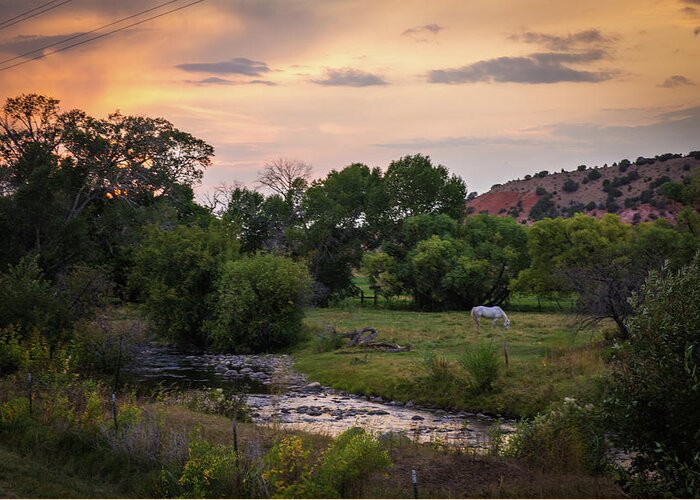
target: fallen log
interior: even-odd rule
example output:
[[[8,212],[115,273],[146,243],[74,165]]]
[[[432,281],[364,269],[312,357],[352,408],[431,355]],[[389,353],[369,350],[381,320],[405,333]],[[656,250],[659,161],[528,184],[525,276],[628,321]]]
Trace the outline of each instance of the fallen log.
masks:
[[[337,334],[341,337],[350,339],[348,345],[350,347],[358,345],[365,345],[373,340],[378,334],[377,330],[371,327],[366,327],[361,330],[357,330],[350,332],[348,332]],[[363,336],[366,332],[368,335]]]

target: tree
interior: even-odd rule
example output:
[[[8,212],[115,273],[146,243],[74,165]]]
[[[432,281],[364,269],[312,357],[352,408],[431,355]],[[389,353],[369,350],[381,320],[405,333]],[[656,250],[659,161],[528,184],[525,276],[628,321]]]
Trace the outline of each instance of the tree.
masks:
[[[132,288],[139,292],[146,314],[155,330],[169,339],[182,345],[193,345],[206,348],[209,344],[208,331],[205,327],[207,321],[213,317],[216,300],[216,283],[224,263],[237,257],[238,245],[232,226],[224,221],[215,221],[208,227],[178,225],[171,230],[164,230],[154,226],[147,228],[144,240],[134,255],[134,265],[129,281]]]
[[[363,250],[375,246],[379,229],[377,224],[378,214],[374,196],[381,184],[381,172],[377,168],[371,169],[365,165],[357,163],[348,166],[339,171],[333,170],[323,179],[315,181],[307,190],[302,203],[302,211],[304,215],[305,230],[301,247],[302,254],[308,256],[309,266],[313,276],[333,295],[340,296],[350,293],[355,289],[352,283],[352,268],[360,266]]]
[[[406,219],[404,226],[404,243],[412,246],[408,250],[397,244],[387,246],[387,253],[392,257],[381,262],[387,268],[379,270],[392,284],[393,290],[402,289],[413,294],[416,304],[420,308],[430,310],[469,308],[479,304],[495,305],[501,303],[508,297],[510,290],[509,283],[527,264],[527,233],[525,228],[512,219],[485,215],[469,217],[463,227],[444,215],[422,216]]]
[[[264,195],[258,192],[239,186],[230,191],[226,208],[221,216],[237,225],[240,229],[241,251],[247,253],[253,253],[259,250],[270,249],[269,241],[277,231],[281,230],[281,221],[268,210],[269,206]]]
[[[298,218],[297,210],[301,201],[301,197],[309,183],[312,173],[312,167],[305,163],[295,159],[280,157],[265,164],[264,169],[259,172],[257,180],[260,184],[267,187],[282,197],[289,208],[291,222]]]
[[[634,227],[622,223],[618,216],[610,214],[598,219],[579,214],[569,219],[555,219],[539,221],[531,228],[528,246],[532,261],[531,268],[519,276],[517,286],[521,288],[533,287],[542,294],[548,289],[554,293],[577,292],[579,310],[593,323],[609,317],[617,324],[620,338],[626,338],[628,333],[625,321],[633,311],[627,300],[641,285],[649,270],[660,267],[665,258],[672,258],[675,266],[683,265],[697,248],[698,241],[689,235],[683,235],[664,222],[640,224]]]
[[[659,271],[652,271],[639,292],[631,300],[635,313],[628,321],[630,340],[619,349],[614,361],[610,395],[606,402],[612,418],[610,423],[618,429],[623,446],[637,451],[632,465],[650,484],[651,489],[641,493],[654,496],[696,497],[700,495],[700,310],[697,306],[700,302],[700,253],[689,264],[674,273],[668,266]]]
[[[168,203],[175,207],[178,217],[197,217],[203,214],[194,203],[192,187],[202,177],[202,169],[209,165],[213,149],[204,142],[176,129],[168,121],[158,118],[132,117],[115,113],[104,119],[95,119],[78,110],[60,112],[58,100],[33,94],[7,99],[0,117],[0,228],[6,236],[0,243],[0,261],[13,264],[30,251],[37,252],[49,278],[78,261],[95,261],[93,256],[113,252],[114,236],[105,240],[97,235],[119,235],[117,228],[104,226],[109,204],[121,204],[134,208]]]
[[[444,213],[457,220],[461,220],[464,215],[467,192],[466,186],[463,180],[454,174],[450,176],[447,168],[441,165],[434,166],[428,156],[418,154],[411,156],[406,156],[391,162],[384,176],[384,187],[388,202],[389,208],[388,216],[391,221],[396,222],[406,217],[424,214],[433,214]]]

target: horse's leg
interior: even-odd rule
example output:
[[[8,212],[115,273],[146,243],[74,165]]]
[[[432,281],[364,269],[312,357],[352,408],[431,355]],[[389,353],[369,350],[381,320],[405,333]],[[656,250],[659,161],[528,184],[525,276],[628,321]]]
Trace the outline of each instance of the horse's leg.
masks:
[[[494,329],[497,325],[497,322],[499,318],[495,318],[493,321],[492,326]]]

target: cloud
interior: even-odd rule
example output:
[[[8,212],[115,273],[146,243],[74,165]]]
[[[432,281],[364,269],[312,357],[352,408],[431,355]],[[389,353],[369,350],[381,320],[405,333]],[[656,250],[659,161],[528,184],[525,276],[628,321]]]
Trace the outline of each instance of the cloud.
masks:
[[[606,150],[618,153],[609,153],[619,157],[632,157],[657,154],[668,151],[681,152],[697,149],[697,138],[700,134],[700,107],[692,107],[670,112],[666,112],[655,116],[652,123],[641,125],[611,126],[586,123],[565,123],[555,124],[547,127],[548,131],[556,138],[569,139],[592,151]]]
[[[695,84],[693,81],[682,75],[673,75],[665,79],[663,83],[656,85],[659,87],[668,88],[672,88],[680,86],[694,86]]]
[[[598,29],[590,29],[564,36],[554,35],[545,33],[531,32],[527,32],[520,34],[514,34],[509,37],[513,40],[531,44],[536,44],[541,45],[551,50],[564,51],[583,46],[606,46],[616,41],[616,37],[609,35],[603,35]]]
[[[389,84],[384,79],[376,75],[361,70],[349,68],[344,68],[340,69],[327,69],[325,72],[325,78],[310,80],[314,83],[326,86],[341,86],[362,87]]]
[[[530,138],[499,136],[458,136],[432,139],[424,138],[417,138],[405,141],[372,144],[373,147],[388,148],[401,150],[414,149],[432,149],[491,146],[509,146],[513,147],[544,146],[552,147],[552,141],[538,138]]]
[[[431,70],[428,74],[428,82],[433,83],[460,84],[465,83],[488,82],[506,82],[536,84],[567,82],[599,82],[611,79],[618,73],[614,70],[604,71],[587,71],[574,69],[564,64],[588,63],[599,60],[605,56],[605,52],[596,50],[583,53],[538,53],[523,57],[502,57],[481,61],[458,68]]]
[[[261,80],[237,81],[224,79],[217,77],[211,77],[200,80],[187,80],[184,82],[199,85],[240,85],[255,84],[271,86],[276,86],[276,83],[268,80]]]
[[[444,29],[443,27],[434,23],[421,26],[408,29],[402,32],[402,36],[406,36],[418,42],[426,42],[438,35],[438,33]]]
[[[76,37],[82,33],[70,33],[66,34],[48,36],[40,35],[22,35],[16,36],[7,41],[0,42],[0,51],[8,52],[13,55],[17,56],[32,52],[26,57],[33,57],[44,52],[41,48],[51,45],[58,44],[64,40],[69,38]],[[46,49],[48,50],[56,50],[55,49]]]
[[[191,72],[201,72],[224,75],[231,74],[239,74],[249,76],[259,76],[270,71],[266,63],[241,57],[237,57],[227,61],[208,63],[188,63],[176,65],[175,67],[184,71]]]

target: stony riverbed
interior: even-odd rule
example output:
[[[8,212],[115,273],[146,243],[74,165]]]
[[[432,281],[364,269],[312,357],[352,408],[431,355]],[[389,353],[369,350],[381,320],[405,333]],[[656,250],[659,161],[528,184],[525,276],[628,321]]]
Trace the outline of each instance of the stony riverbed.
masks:
[[[437,408],[420,407],[411,402],[387,401],[377,397],[370,398],[336,391],[315,382],[310,382],[293,368],[293,359],[286,355],[255,355],[193,354],[181,353],[170,347],[147,345],[141,349],[134,362],[127,370],[135,383],[150,385],[155,383],[195,388],[236,386],[248,391],[247,402],[251,409],[254,422],[265,425],[272,425],[334,435],[338,434],[350,427],[359,426],[380,434],[399,433],[422,442],[432,441],[450,445],[479,449],[487,446],[489,431],[496,423],[506,435],[513,431],[514,422],[509,420],[496,420],[486,415],[463,412],[450,412]]]

